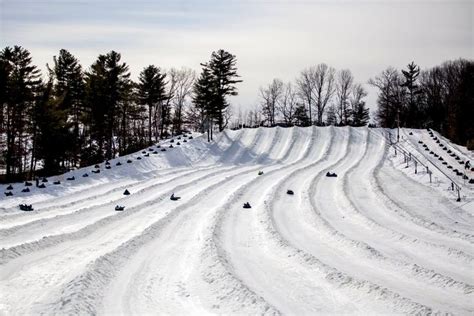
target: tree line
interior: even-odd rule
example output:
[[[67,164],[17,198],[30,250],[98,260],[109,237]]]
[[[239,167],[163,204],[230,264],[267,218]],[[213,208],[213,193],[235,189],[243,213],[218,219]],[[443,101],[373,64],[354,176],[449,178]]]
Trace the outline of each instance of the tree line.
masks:
[[[237,72],[237,57],[222,49],[213,52],[208,62],[201,63],[202,70],[199,75],[187,68],[165,70],[155,65],[149,65],[140,72],[137,82],[132,80],[128,64],[122,61],[121,55],[114,51],[100,55],[88,69],[84,70],[76,57],[63,48],[48,67],[44,79],[37,66],[33,64],[29,51],[19,46],[4,48],[0,53],[0,168],[1,180],[10,181],[56,174],[72,169],[93,164],[142,149],[165,137],[182,133],[186,128],[206,132],[211,141],[213,129],[221,131],[230,126],[232,114],[228,97],[237,95],[237,84],[242,82]],[[379,90],[374,120],[381,127],[433,128],[457,143],[474,148],[474,61],[459,59],[422,71],[413,61],[403,71],[389,67],[367,82]],[[231,127],[335,125],[366,126],[369,121],[369,111],[364,100],[368,93],[362,84],[357,82],[349,69],[338,70],[323,63],[302,70],[294,82],[285,82],[275,78],[266,86],[259,89],[260,105],[249,111],[238,110]]]
[[[431,128],[436,130],[458,144],[465,145],[470,149],[474,148],[474,61],[459,59],[452,61],[447,61],[438,66],[421,71],[419,66],[412,62],[404,69],[398,70],[393,67],[389,67],[368,81],[369,85],[376,87],[378,91],[377,105],[371,126],[388,127]],[[274,79],[266,86],[259,89],[260,104],[249,111],[239,111],[234,123],[235,128],[245,126],[249,127],[282,125],[287,126],[329,125],[344,126],[366,126],[370,121],[369,111],[364,100],[367,95],[367,91],[362,84],[356,82],[350,70],[344,69],[338,71],[323,63],[304,69],[294,81],[285,83],[279,79]]]
[[[182,133],[184,129],[209,130],[215,124],[221,130],[227,126],[229,116],[227,96],[237,95],[236,83],[241,82],[238,78],[235,56],[223,50],[213,52],[209,61],[201,64],[203,68],[199,79],[193,70],[187,68],[164,70],[154,65],[149,65],[142,70],[136,82],[132,80],[128,64],[122,61],[121,54],[114,51],[99,55],[90,68],[85,71],[76,57],[65,49],[61,49],[58,56],[54,56],[52,65],[47,65],[47,73],[44,80],[38,67],[33,64],[30,52],[21,46],[4,47],[0,54],[0,167],[5,170],[4,181],[10,181],[56,174],[72,169],[93,164],[133,152],[150,145],[165,137]]]
[[[286,126],[333,125],[342,126],[346,125],[359,126],[367,125],[369,121],[369,111],[364,100],[368,93],[362,85],[356,82],[350,70],[346,69],[338,71],[326,64],[322,63],[303,70],[296,79],[294,83],[290,82],[285,83],[281,80],[276,78],[266,86],[259,89],[260,104],[257,109],[248,112],[244,114],[240,111],[238,116],[237,125],[248,126],[263,125],[270,126],[281,125]]]
[[[379,92],[377,102],[378,107],[376,113],[378,124],[384,127],[432,128],[438,131],[451,140],[462,145],[467,145],[469,149],[474,149],[474,61],[462,59],[447,61],[437,66],[421,71],[419,66],[413,62],[407,65],[407,68],[400,71],[390,66],[368,82],[377,88]]]

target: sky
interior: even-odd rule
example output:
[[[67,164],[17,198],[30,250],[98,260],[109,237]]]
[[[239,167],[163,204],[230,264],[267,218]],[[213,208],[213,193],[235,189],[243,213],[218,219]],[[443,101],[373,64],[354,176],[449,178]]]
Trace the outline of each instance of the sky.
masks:
[[[86,70],[99,55],[115,50],[121,53],[123,61],[129,64],[133,79],[137,78],[143,67],[153,64],[165,69],[188,67],[200,72],[200,63],[208,61],[212,52],[222,48],[236,55],[238,71],[243,82],[238,85],[239,95],[229,99],[236,108],[250,109],[259,104],[258,89],[276,78],[293,82],[304,68],[324,62],[337,69],[351,69],[356,81],[363,84],[370,93],[366,100],[371,110],[375,109],[377,91],[366,83],[390,65],[400,70],[413,61],[425,69],[453,59],[474,57],[474,0],[463,1],[453,0],[435,1],[381,0],[377,1],[339,0],[330,1],[250,0],[231,1],[217,0],[183,1],[139,0],[135,1],[89,0],[0,0],[0,47],[21,45],[32,53],[34,63],[43,69],[63,47],[77,57]]]

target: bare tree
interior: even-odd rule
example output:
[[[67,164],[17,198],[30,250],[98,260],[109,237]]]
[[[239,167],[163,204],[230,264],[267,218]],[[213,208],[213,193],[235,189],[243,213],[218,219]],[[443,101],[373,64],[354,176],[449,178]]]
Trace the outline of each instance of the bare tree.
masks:
[[[368,94],[364,87],[359,83],[357,83],[352,86],[351,93],[349,100],[351,107],[351,111],[355,111],[357,106],[361,103],[363,98],[365,98]]]
[[[376,115],[377,115],[378,123],[383,126],[392,128],[397,126],[397,121],[399,117],[399,111],[402,109],[405,102],[405,95],[403,87],[401,85],[403,81],[399,72],[394,67],[390,67],[382,71],[379,75],[374,78],[369,80],[369,84],[378,88],[379,89],[379,93],[377,101],[378,107]]]
[[[280,101],[277,106],[278,111],[280,112],[286,125],[293,125],[294,121],[295,112],[297,104],[297,94],[291,82],[286,83],[283,88],[283,93],[281,97]]]
[[[174,84],[172,97],[171,102],[173,109],[173,129],[174,133],[180,133],[182,129],[183,120],[184,108],[186,101],[191,95],[193,86],[196,76],[195,71],[191,69],[183,67],[184,68],[178,69],[173,68],[168,71],[168,77],[170,78],[170,82]]]
[[[323,118],[324,110],[334,94],[335,90],[335,69],[323,63],[316,66],[313,79],[314,87],[314,91],[318,118],[317,122],[319,126],[323,124]]]
[[[337,110],[337,114],[339,121],[339,125],[346,125],[350,123],[349,121],[351,113],[350,104],[350,96],[352,89],[353,82],[353,78],[352,74],[349,70],[346,69],[338,71],[336,86]]]
[[[314,85],[314,81],[316,69],[315,67],[309,67],[311,68],[304,69],[301,73],[299,78],[297,78],[296,83],[298,94],[300,98],[304,103],[308,110],[309,118],[312,125],[312,111],[313,101]]]
[[[269,84],[267,88],[260,88],[260,95],[262,99],[262,111],[268,122],[270,126],[275,126],[276,111],[278,103],[283,93],[283,82],[279,79],[273,79],[272,83]]]

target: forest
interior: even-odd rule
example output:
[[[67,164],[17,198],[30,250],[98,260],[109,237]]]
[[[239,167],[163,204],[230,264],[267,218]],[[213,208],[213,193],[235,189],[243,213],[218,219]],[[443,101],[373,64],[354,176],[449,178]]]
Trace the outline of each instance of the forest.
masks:
[[[206,132],[210,141],[213,130],[220,131],[226,128],[235,128],[265,126],[307,126],[311,125],[364,126],[370,122],[369,111],[364,99],[368,94],[363,84],[357,82],[349,69],[337,70],[324,63],[302,70],[294,82],[285,83],[279,79],[273,79],[270,84],[259,89],[258,93],[260,102],[250,110],[232,108],[228,97],[238,95],[237,84],[243,81],[238,74],[236,56],[222,49],[212,52],[209,61],[200,64],[202,70],[198,76],[194,70],[185,67],[166,70],[155,65],[149,65],[141,71],[136,81],[132,80],[128,64],[122,60],[120,53],[114,51],[99,55],[91,66],[85,70],[73,54],[63,48],[53,57],[45,75],[33,64],[30,52],[21,46],[4,47],[0,54],[0,182],[10,182],[57,174],[137,151],[162,139],[190,130]],[[370,126],[393,127],[433,128],[459,144],[474,148],[474,62],[460,58],[423,71],[413,62],[401,70],[389,67],[367,82],[378,89],[377,107]]]

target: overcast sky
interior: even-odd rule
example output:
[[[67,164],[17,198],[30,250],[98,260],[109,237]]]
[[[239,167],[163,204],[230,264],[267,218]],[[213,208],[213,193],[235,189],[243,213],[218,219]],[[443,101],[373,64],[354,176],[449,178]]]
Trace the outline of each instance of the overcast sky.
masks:
[[[128,0],[122,1],[98,0],[0,0],[0,46],[22,45],[31,52],[37,65],[44,69],[61,48],[66,48],[79,59],[86,70],[99,54],[115,50],[121,53],[123,60],[129,64],[133,79],[137,77],[142,68],[150,64],[165,68],[186,66],[200,71],[199,63],[207,61],[212,51],[222,48],[237,56],[239,72],[244,82],[239,85],[239,96],[231,98],[231,104],[249,107],[258,103],[258,88],[277,78],[292,82],[303,68],[324,62],[338,69],[349,68],[358,82],[365,83],[388,66],[403,68],[412,60],[425,69],[449,59],[474,58],[474,1],[355,1],[280,1],[264,0],[226,1],[210,0],[192,1]],[[376,90],[369,89],[368,105],[373,109],[376,99]]]

